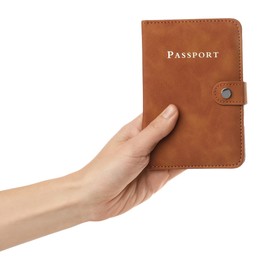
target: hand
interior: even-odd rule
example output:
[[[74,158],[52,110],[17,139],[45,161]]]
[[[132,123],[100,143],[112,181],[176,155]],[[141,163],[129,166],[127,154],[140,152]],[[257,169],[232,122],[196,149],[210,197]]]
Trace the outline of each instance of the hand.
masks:
[[[125,126],[116,134],[102,150],[93,161],[77,173],[81,175],[84,183],[82,191],[84,214],[87,220],[101,220],[121,214],[149,198],[154,193],[160,189],[166,182],[184,170],[151,170],[145,169],[149,161],[150,154],[159,141],[172,131],[178,118],[178,110],[174,105],[170,105],[152,122],[144,129],[142,129],[142,115],[141,115]]]
[[[93,161],[79,171],[63,177],[0,192],[0,250],[8,248],[76,225],[86,221],[101,220],[121,214],[149,198],[154,193],[158,190],[169,180],[183,170],[176,170],[148,171],[146,167],[149,161],[149,155],[159,141],[172,131],[178,118],[178,112],[175,106],[171,105],[143,130],[142,128],[142,116],[140,116],[122,128],[109,142],[96,157]]]

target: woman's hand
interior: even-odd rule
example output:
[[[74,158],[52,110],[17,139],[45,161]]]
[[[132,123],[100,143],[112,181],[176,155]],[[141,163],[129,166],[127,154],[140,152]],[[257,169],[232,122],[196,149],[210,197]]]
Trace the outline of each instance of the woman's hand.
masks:
[[[68,228],[87,221],[103,220],[123,213],[147,199],[164,185],[170,179],[183,170],[150,171],[146,169],[149,159],[149,155],[159,141],[172,131],[178,118],[178,112],[175,105],[171,105],[143,130],[142,128],[142,116],[138,117],[120,130],[88,165],[76,172],[63,177],[5,191],[0,191],[0,250],[5,249],[48,234]]]
[[[145,169],[149,161],[149,157],[151,152],[159,141],[171,132],[175,125],[178,118],[178,110],[174,105],[170,105],[152,122],[144,129],[142,129],[142,115],[141,115],[125,126],[114,136],[93,161],[77,173],[82,176],[85,184],[83,185],[82,194],[85,220],[101,220],[121,214],[149,198],[154,193],[160,189],[165,183],[184,170],[149,170]]]

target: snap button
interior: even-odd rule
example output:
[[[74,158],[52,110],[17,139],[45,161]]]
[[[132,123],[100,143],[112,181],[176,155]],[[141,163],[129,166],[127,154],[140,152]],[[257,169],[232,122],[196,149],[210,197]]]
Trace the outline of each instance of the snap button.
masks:
[[[224,99],[228,99],[232,96],[232,92],[231,89],[227,88],[223,88],[221,91],[221,95]]]

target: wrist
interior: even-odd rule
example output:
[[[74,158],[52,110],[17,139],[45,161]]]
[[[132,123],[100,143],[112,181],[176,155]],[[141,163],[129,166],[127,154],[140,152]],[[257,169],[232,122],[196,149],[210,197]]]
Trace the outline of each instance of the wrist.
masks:
[[[95,166],[91,163],[85,167],[78,171],[72,174],[67,176],[73,184],[75,188],[74,190],[76,191],[74,196],[77,202],[76,205],[78,212],[80,212],[80,219],[81,223],[89,221],[98,221],[103,220],[109,217],[108,212],[108,199],[110,196],[110,192],[105,189],[107,181],[100,181],[100,174],[96,174],[97,170]]]
[[[67,204],[66,206],[68,207],[74,212],[76,220],[78,224],[83,223],[88,221],[87,215],[86,198],[86,183],[85,178],[82,173],[79,171],[65,176],[61,178],[62,186],[63,187],[65,187],[65,192],[67,195]]]

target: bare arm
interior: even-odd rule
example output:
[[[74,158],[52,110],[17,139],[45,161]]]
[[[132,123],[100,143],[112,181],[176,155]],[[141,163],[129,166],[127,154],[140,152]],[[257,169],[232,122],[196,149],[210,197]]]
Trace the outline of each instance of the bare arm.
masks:
[[[84,222],[101,220],[121,214],[147,199],[158,190],[169,180],[181,172],[177,170],[149,171],[145,169],[149,160],[149,154],[160,140],[172,131],[178,118],[178,112],[175,106],[171,105],[146,128],[141,130],[142,116],[138,117],[121,129],[108,143],[96,157],[93,161],[77,172],[63,177],[23,187],[0,192],[0,251],[36,238],[71,227]]]
[[[67,228],[83,222],[83,215],[80,206],[80,182],[75,175],[68,176],[39,183],[28,186],[0,192],[0,205],[1,209],[0,216],[0,249],[2,250],[15,245]]]

